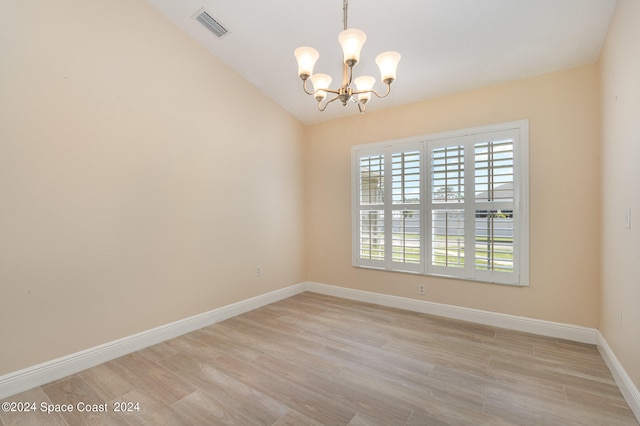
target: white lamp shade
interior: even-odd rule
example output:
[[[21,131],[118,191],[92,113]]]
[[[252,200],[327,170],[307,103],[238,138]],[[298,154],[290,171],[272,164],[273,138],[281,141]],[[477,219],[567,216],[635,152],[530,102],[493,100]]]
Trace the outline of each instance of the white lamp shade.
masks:
[[[344,62],[351,66],[355,65],[359,60],[361,50],[366,40],[366,36],[363,31],[356,29],[348,29],[340,32],[338,39],[342,47],[344,59]]]
[[[326,74],[320,73],[318,74],[314,74],[311,78],[312,83],[315,91],[318,91],[315,95],[316,99],[321,100],[325,98],[327,94],[324,90],[328,89],[332,81],[332,77]]]
[[[386,83],[390,83],[396,79],[396,72],[398,64],[402,56],[398,52],[390,51],[381,53],[381,54],[377,56],[375,61],[379,68],[381,73],[381,79]]]
[[[312,75],[314,66],[319,57],[318,51],[311,47],[306,46],[302,46],[297,48],[294,52],[296,58],[298,63],[298,74],[301,78],[305,79]]]
[[[356,86],[358,91],[370,91],[372,90],[375,83],[375,78],[371,76],[361,76],[353,80]],[[364,103],[368,101],[371,97],[371,92],[362,93],[357,96],[359,100]]]

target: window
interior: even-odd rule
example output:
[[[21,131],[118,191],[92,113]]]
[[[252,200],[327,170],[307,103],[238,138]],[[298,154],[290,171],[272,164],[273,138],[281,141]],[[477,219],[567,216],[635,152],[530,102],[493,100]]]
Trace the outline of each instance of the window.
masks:
[[[356,146],[352,149],[353,165],[353,266],[519,285],[528,285],[528,121],[519,121],[405,140]]]

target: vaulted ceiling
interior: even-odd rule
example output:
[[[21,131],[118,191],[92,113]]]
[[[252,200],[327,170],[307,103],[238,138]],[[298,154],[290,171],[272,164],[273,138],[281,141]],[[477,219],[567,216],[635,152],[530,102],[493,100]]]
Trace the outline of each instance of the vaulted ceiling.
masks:
[[[375,59],[378,53],[396,49],[402,56],[389,98],[371,100],[366,110],[371,111],[512,80],[530,77],[597,61],[615,5],[613,0],[350,0],[348,26],[363,30],[367,35],[360,62],[354,69],[354,77],[367,74],[377,77],[376,89],[383,91]],[[324,113],[317,111],[315,100],[303,92],[293,52],[297,46],[308,45],[317,49],[321,55],[314,72],[328,72],[338,84],[342,77],[342,53],[337,37],[343,26],[342,0],[147,0],[156,8],[208,50],[306,125],[358,113],[356,105],[333,102]],[[203,9],[227,29],[228,33],[218,38],[193,18]]]

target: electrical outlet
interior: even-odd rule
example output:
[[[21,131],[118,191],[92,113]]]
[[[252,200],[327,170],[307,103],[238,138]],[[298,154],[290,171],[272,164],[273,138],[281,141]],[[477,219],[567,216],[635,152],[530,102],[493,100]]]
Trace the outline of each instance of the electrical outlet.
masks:
[[[256,277],[260,277],[262,275],[262,271],[261,266],[256,266],[255,271],[255,273]]]
[[[418,287],[418,294],[421,295],[425,295],[426,293],[426,289],[424,284],[419,284]]]

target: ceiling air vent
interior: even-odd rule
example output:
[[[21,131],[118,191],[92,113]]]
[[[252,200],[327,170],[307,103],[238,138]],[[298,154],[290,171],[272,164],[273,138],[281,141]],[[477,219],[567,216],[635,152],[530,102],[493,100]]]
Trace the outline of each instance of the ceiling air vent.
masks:
[[[209,14],[204,10],[202,9],[194,15],[195,19],[203,25],[210,31],[218,37],[221,37],[227,33],[227,29]]]

